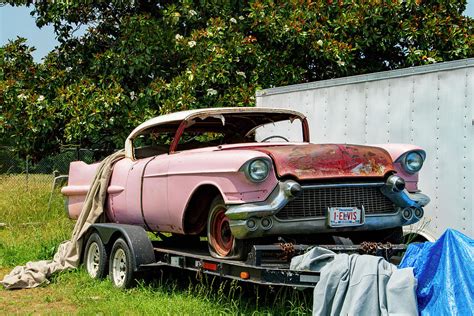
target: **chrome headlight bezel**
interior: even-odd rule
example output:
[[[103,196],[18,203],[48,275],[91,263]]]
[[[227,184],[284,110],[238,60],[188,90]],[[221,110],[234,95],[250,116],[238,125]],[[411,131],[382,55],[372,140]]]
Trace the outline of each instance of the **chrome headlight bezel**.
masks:
[[[271,164],[267,159],[257,158],[246,163],[243,169],[247,178],[252,182],[257,183],[265,181],[268,177],[270,173],[271,169]],[[260,169],[260,174],[259,176],[259,171],[255,169]]]
[[[401,162],[404,169],[407,173],[412,174],[419,172],[422,169],[424,161],[424,156],[421,152],[417,151],[412,151],[405,154]]]

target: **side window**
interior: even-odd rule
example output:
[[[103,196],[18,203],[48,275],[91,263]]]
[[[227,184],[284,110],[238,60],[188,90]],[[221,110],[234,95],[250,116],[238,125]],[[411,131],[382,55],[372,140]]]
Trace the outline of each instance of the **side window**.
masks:
[[[169,152],[169,149],[174,133],[162,132],[151,132],[140,135],[136,138],[133,141],[134,157],[137,159],[149,157],[167,153]]]
[[[180,139],[179,138],[178,146],[177,150],[179,151],[199,148],[217,146],[223,143],[224,135],[223,133],[215,132],[188,131],[184,131]]]

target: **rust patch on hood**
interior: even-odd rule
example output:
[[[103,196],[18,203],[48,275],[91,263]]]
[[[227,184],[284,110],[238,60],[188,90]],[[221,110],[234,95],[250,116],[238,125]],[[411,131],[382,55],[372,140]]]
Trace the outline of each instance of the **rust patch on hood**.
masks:
[[[390,156],[384,149],[376,147],[357,145],[323,144],[307,144],[305,145],[296,145],[257,147],[256,150],[266,153],[273,159],[278,176],[282,177],[291,176],[301,180],[328,178],[353,177],[382,177],[388,172],[394,170],[393,163]]]

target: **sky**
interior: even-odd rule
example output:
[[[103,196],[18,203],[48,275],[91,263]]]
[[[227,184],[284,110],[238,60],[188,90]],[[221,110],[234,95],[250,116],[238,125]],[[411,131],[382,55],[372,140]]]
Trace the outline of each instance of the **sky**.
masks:
[[[40,29],[36,26],[34,18],[30,15],[31,7],[13,7],[9,5],[0,5],[0,46],[5,45],[9,40],[14,39],[18,36],[26,38],[28,46],[33,46],[37,49],[33,54],[34,59],[36,62],[40,62],[42,58],[58,44],[52,26],[46,26]],[[474,0],[469,0],[465,15],[474,17]],[[75,34],[79,35],[85,31],[85,29],[81,29]]]
[[[8,5],[0,5],[0,46],[5,45],[10,40],[15,40],[18,36],[26,38],[28,46],[33,46],[37,49],[32,54],[36,62],[40,62],[43,57],[47,55],[58,43],[52,26],[45,26],[40,29],[36,26],[34,17],[31,16],[32,7],[20,6],[22,7],[15,7]],[[84,33],[85,29],[80,28],[75,34],[80,35]]]

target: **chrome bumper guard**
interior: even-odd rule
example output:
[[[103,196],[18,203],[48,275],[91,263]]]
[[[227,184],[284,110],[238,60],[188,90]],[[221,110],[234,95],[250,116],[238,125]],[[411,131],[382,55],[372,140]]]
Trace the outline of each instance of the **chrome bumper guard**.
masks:
[[[299,195],[304,189],[300,184],[292,180],[280,182],[265,201],[238,205],[230,205],[226,213],[230,221],[231,231],[236,238],[243,239],[282,234],[305,234],[329,232],[344,231],[377,230],[412,224],[420,220],[424,213],[422,208],[430,202],[429,197],[421,193],[411,193],[406,190],[404,179],[392,174],[385,183],[367,184],[356,184],[360,186],[366,185],[379,186],[382,193],[392,201],[397,207],[397,211],[389,214],[366,214],[362,225],[349,227],[333,228],[328,226],[326,217],[308,218],[289,220],[281,220],[273,216],[280,210]]]

